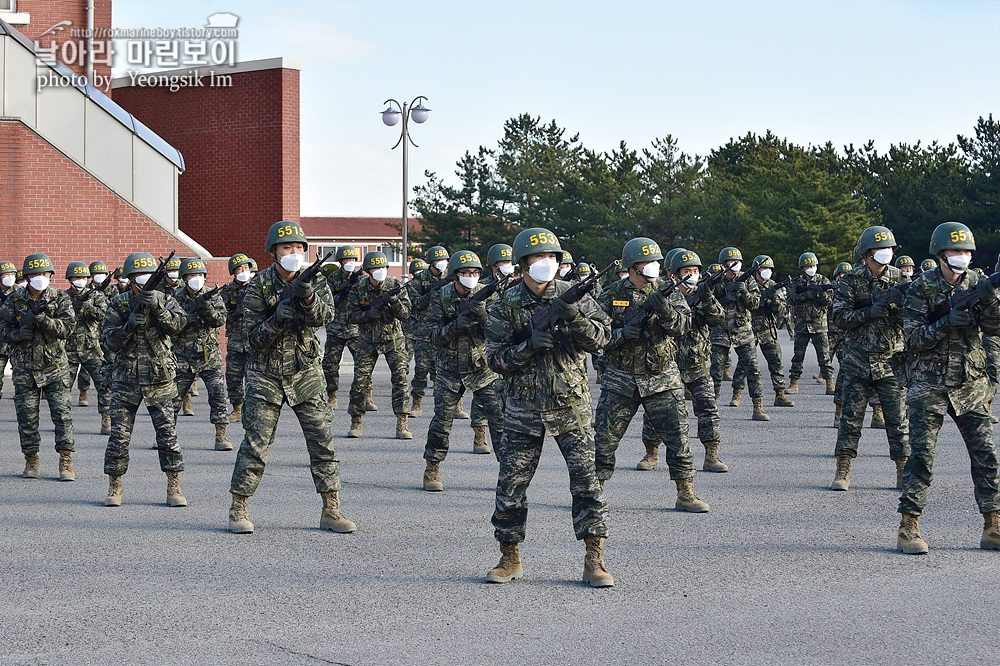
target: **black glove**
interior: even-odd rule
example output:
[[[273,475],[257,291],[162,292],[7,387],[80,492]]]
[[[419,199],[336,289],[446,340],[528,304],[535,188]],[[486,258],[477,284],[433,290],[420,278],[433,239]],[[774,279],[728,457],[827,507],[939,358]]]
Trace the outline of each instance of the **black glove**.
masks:
[[[472,303],[470,310],[473,315],[478,319],[483,317],[486,313],[486,306],[485,302],[481,301],[476,301]]]
[[[276,322],[281,322],[293,319],[295,312],[295,308],[289,299],[284,299],[279,302],[275,311],[274,318]]]
[[[877,319],[886,317],[888,313],[888,303],[877,302],[870,306],[867,311],[869,319]]]
[[[905,292],[899,289],[893,288],[892,293],[890,299],[890,303],[897,306],[902,307],[904,303],[905,299]]]
[[[953,309],[949,312],[948,319],[948,323],[951,328],[963,328],[969,326],[973,321],[973,314],[967,309]]]
[[[712,295],[712,291],[710,283],[708,281],[704,281],[699,284],[695,292],[697,294],[699,302],[706,300]]]
[[[534,329],[531,334],[530,341],[530,345],[533,350],[549,349],[553,347],[555,343],[554,336],[550,332],[538,329]]]
[[[162,302],[158,297],[161,294],[155,290],[148,291],[144,290],[139,292],[138,297],[139,302],[151,310],[156,310],[160,309]]]
[[[560,319],[568,321],[574,319],[580,312],[578,303],[568,303],[560,298],[556,298],[551,301],[554,314]]]
[[[140,313],[138,309],[131,312],[126,322],[126,326],[128,330],[135,330],[145,325],[146,321],[145,315]]]
[[[648,300],[655,311],[660,314],[665,314],[669,308],[669,303],[666,296],[664,296],[661,292],[657,291],[650,295]]]
[[[985,307],[992,307],[998,302],[998,292],[991,282],[988,278],[980,278],[977,284],[977,291],[979,295],[980,301]]]
[[[639,339],[641,335],[641,327],[631,324],[630,324],[623,327],[623,339],[630,341],[634,341]]]
[[[18,329],[17,338],[22,341],[27,341],[32,339],[33,333],[33,329],[29,326],[22,326]]]
[[[313,295],[314,290],[310,282],[300,279],[294,279],[291,284],[292,291],[295,296],[302,300],[307,300]]]
[[[460,329],[464,329],[469,327],[477,321],[472,312],[463,312],[459,314],[456,320],[456,327]]]
[[[740,282],[736,283],[736,291],[742,294],[748,293],[749,289],[745,280]]]
[[[23,313],[20,319],[20,324],[22,328],[26,327],[30,327],[34,324],[36,317],[35,313],[29,309]]]

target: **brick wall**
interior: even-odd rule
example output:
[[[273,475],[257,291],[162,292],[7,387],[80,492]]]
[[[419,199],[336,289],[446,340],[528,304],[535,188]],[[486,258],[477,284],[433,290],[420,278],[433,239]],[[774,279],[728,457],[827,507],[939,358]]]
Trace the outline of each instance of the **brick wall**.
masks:
[[[61,21],[68,20],[73,24],[60,31],[49,33],[39,39],[41,46],[46,47],[53,41],[58,45],[57,57],[76,73],[86,76],[86,36],[72,36],[71,29],[87,30],[87,0],[17,0],[17,11],[30,14],[30,25],[15,27],[30,39],[37,40],[40,34]],[[112,23],[112,0],[94,0],[95,8],[94,20],[95,34],[95,41],[106,42]],[[106,81],[110,81],[111,67],[99,61],[107,62],[106,57],[96,49],[94,72]],[[103,93],[110,95],[109,88],[101,87]],[[74,46],[65,46],[66,42],[75,42]]]

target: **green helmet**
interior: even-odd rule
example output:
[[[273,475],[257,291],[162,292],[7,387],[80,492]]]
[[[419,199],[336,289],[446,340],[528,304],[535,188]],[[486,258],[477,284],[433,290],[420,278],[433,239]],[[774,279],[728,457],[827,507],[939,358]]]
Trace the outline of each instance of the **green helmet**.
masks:
[[[872,226],[865,229],[860,236],[857,245],[860,255],[864,256],[870,249],[892,248],[896,247],[896,242],[893,233],[887,227],[881,226]]]
[[[713,263],[708,266],[708,271],[713,273],[717,272],[722,269],[722,267],[720,263]]]
[[[16,273],[16,281],[20,281],[24,279],[24,274],[22,269],[18,269]]]
[[[175,256],[167,260],[166,266],[166,270],[169,271],[175,270],[179,271],[181,264],[182,259]]]
[[[487,264],[493,266],[502,261],[512,261],[513,253],[512,246],[505,244],[494,244],[489,250],[487,256]]]
[[[445,247],[437,245],[439,246],[433,246],[428,249],[426,255],[426,262],[431,263],[441,260],[449,260],[449,255],[448,251]]]
[[[276,244],[283,243],[291,243],[298,242],[303,244],[306,254],[308,254],[309,248],[308,240],[302,228],[298,223],[291,221],[280,221],[273,224],[270,228],[266,237],[265,252],[271,252]]]
[[[420,258],[416,258],[411,261],[409,267],[409,274],[413,275],[422,270],[426,269],[428,266],[427,262]]]
[[[111,272],[103,261],[93,261],[89,266],[90,275],[94,275],[96,273],[102,273],[107,274]]]
[[[555,234],[544,228],[530,228],[518,233],[513,244],[513,262],[518,263],[526,257],[535,254],[554,252],[557,256],[557,262],[562,263],[561,259],[564,253]]]
[[[588,263],[584,262],[579,262],[575,268],[576,275],[579,277],[585,277],[591,275],[592,271],[592,267]]]
[[[847,272],[853,269],[853,265],[847,261],[838,263],[834,271],[833,277],[836,278],[842,274]]]
[[[478,255],[470,250],[461,250],[450,257],[447,269],[447,275],[452,275],[458,270],[465,268],[477,268],[481,270],[483,267]]]
[[[898,268],[908,267],[915,267],[915,263],[911,257],[906,255],[900,255],[896,260],[894,265]]]
[[[122,276],[128,278],[135,274],[144,273],[151,273],[155,271],[159,264],[152,254],[145,252],[137,252],[129,255],[126,259],[123,266]]]
[[[17,271],[16,266],[13,262],[9,261],[2,261],[0,264],[0,274],[11,273],[16,273]]]
[[[562,259],[558,262],[561,264],[574,264],[574,259],[570,252],[566,251],[563,251]]]
[[[39,273],[54,272],[54,267],[49,257],[43,253],[34,253],[27,256],[24,261],[22,271],[24,276]]]
[[[967,250],[974,251],[976,247],[973,233],[966,225],[955,222],[946,222],[937,226],[931,236],[929,247],[929,254],[936,256],[944,250]]]
[[[798,261],[798,267],[801,268],[816,266],[818,267],[819,262],[817,257],[814,253],[810,252],[806,252],[801,254]]]
[[[182,260],[179,273],[179,277],[184,277],[193,274],[207,274],[207,270],[203,261],[199,258],[187,258]]]
[[[924,260],[921,264],[920,268],[922,272],[926,271],[931,270],[937,267],[937,263],[935,259],[928,258]]]
[[[79,261],[72,261],[67,266],[65,277],[67,279],[90,277],[91,274],[88,266],[85,262]]]
[[[728,261],[735,260],[742,262],[743,258],[740,250],[735,247],[729,246],[722,249],[719,254],[718,261],[719,264],[724,264]]]
[[[357,247],[349,245],[345,245],[338,248],[334,259],[338,262],[343,262],[349,259],[353,259],[357,261],[361,259],[360,251]]]
[[[675,247],[668,251],[663,261],[663,266],[667,272],[672,272],[672,269],[670,268],[673,257],[678,253],[683,251],[683,248]]]
[[[767,268],[774,269],[774,264],[773,260],[770,256],[766,255],[759,255],[754,258],[752,263],[758,265],[758,268]]]
[[[251,272],[257,272],[258,270],[258,266],[256,262],[253,258],[249,258]]]
[[[658,261],[664,258],[657,243],[649,238],[643,237],[639,237],[630,240],[623,246],[621,263],[622,267],[626,269],[630,268],[639,262]]]
[[[698,254],[692,251],[681,248],[679,252],[674,253],[670,259],[669,268],[670,272],[676,274],[681,268],[689,266],[696,266],[701,267],[702,263]]]
[[[239,253],[230,257],[228,261],[228,270],[230,275],[235,275],[237,269],[245,265],[249,266],[251,264],[251,260],[243,253]]]
[[[386,268],[388,267],[388,263],[386,255],[380,251],[370,251],[365,254],[362,266],[362,268],[366,270],[371,269]]]

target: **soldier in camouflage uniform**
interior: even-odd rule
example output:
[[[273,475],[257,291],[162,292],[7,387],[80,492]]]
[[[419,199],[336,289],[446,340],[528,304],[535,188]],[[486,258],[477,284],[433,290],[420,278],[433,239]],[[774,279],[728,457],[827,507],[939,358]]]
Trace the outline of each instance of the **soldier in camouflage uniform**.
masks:
[[[111,392],[111,433],[105,454],[104,471],[109,477],[109,488],[105,506],[120,506],[123,498],[122,476],[127,472],[129,461],[129,446],[139,405],[144,402],[153,423],[161,470],[167,475],[167,505],[174,507],[186,506],[187,502],[180,489],[180,474],[184,468],[183,458],[175,432],[177,390],[175,382],[176,363],[172,350],[171,338],[180,332],[186,320],[184,312],[173,297],[156,289],[142,290],[158,266],[156,260],[149,253],[139,252],[127,256],[122,274],[130,280],[130,290],[111,298],[102,329],[102,345],[115,354]]]
[[[93,379],[97,389],[98,401],[98,410],[101,417],[103,434],[110,434],[110,388],[106,382],[106,377],[102,371],[104,360],[100,342],[102,324],[105,317],[108,301],[102,292],[89,285],[90,270],[87,264],[76,260],[67,266],[66,279],[70,280],[71,285],[65,292],[71,300],[75,315],[75,327],[66,340],[66,348],[70,385],[79,370],[81,379],[86,374]],[[84,399],[87,391],[81,387],[81,403]]]
[[[788,300],[795,308],[795,334],[794,351],[789,374],[790,382],[787,392],[793,394],[798,392],[798,381],[803,371],[803,362],[808,344],[812,342],[821,371],[820,375],[825,382],[828,395],[835,395],[835,382],[830,357],[830,352],[827,331],[827,311],[833,300],[833,288],[824,289],[821,285],[830,285],[830,281],[824,276],[818,273],[818,259],[814,253],[806,252],[800,256],[798,264],[804,273],[793,279],[788,291]]]
[[[930,238],[930,253],[938,258],[941,267],[926,271],[912,283],[906,294],[903,317],[909,364],[907,403],[909,415],[911,452],[904,469],[903,487],[898,510],[902,515],[896,547],[908,554],[926,553],[929,548],[919,533],[919,518],[926,503],[937,439],[945,413],[952,416],[968,449],[977,505],[984,518],[984,528],[980,543],[982,549],[1000,550],[1000,529],[997,522],[997,512],[1000,507],[1000,476],[991,420],[987,411],[988,393],[985,376],[986,360],[980,335],[1000,335],[1000,308],[996,286],[967,269],[975,243],[972,233],[964,224],[949,222],[938,226]],[[949,305],[949,297],[964,298],[973,290],[979,302],[974,306]]]
[[[16,289],[15,284],[17,270],[15,264],[10,261],[2,261],[0,264],[0,308],[6,302],[7,298],[13,294]],[[0,336],[0,395],[2,395],[5,371],[9,358],[9,345],[4,336]]]
[[[237,253],[228,259],[228,270],[233,279],[222,288],[220,295],[226,309],[225,327],[227,340],[227,350],[225,362],[225,372],[226,388],[229,400],[233,408],[228,417],[229,422],[239,422],[242,418],[242,407],[245,395],[245,383],[246,365],[249,349],[246,333],[243,326],[243,303],[246,293],[246,288],[253,274],[252,261],[245,253]]]
[[[63,342],[72,332],[75,322],[73,307],[68,296],[50,284],[55,269],[47,254],[37,253],[26,256],[22,270],[29,283],[8,297],[0,309],[0,337],[8,343],[15,392],[14,397],[21,449],[25,459],[24,478],[38,478],[40,471],[39,451],[41,439],[38,429],[40,398],[45,396],[55,430],[55,448],[59,455],[60,481],[75,481],[72,463],[74,448],[74,435],[71,414],[68,364]]]
[[[575,266],[574,258],[569,252],[564,250],[562,259],[560,262],[557,275],[557,279],[565,281],[572,281],[571,273]]]
[[[233,448],[227,437],[227,426],[229,422],[226,406],[227,397],[225,376],[222,365],[221,351],[218,339],[220,330],[226,319],[226,307],[219,292],[208,289],[206,284],[207,270],[202,260],[195,258],[183,259],[179,272],[181,287],[175,291],[174,297],[187,316],[186,324],[173,340],[173,347],[177,363],[176,378],[178,398],[175,404],[175,411],[181,407],[180,395],[186,395],[198,377],[205,381],[210,407],[210,421],[214,424],[216,432],[214,446],[217,451],[229,451]]]
[[[711,371],[717,401],[721,393],[721,386],[725,366],[728,361],[730,347],[735,347],[738,359],[738,368],[743,367],[753,405],[752,420],[768,421],[770,417],[763,411],[763,386],[757,361],[755,340],[751,324],[751,313],[760,305],[760,292],[756,282],[742,272],[742,255],[739,249],[727,246],[720,252],[719,263],[726,271],[725,275],[713,288],[713,294],[723,307],[725,315],[725,320],[711,331],[712,350]]]
[[[108,281],[111,275],[104,261],[92,261],[88,267],[91,278],[91,285],[100,292],[106,299],[118,292],[111,289],[112,285]],[[79,405],[86,406],[90,403],[88,393],[92,381],[92,377],[85,367],[81,366],[77,379],[78,387],[81,393]],[[108,399],[110,403],[110,371],[104,371],[107,367],[106,357],[101,364],[102,381],[107,385]],[[106,420],[102,420],[101,434],[110,434],[110,415]],[[100,325],[97,329],[98,341],[100,337]]]
[[[998,423],[1000,420],[993,414],[992,405],[996,395],[998,387],[1000,387],[1000,337],[993,335],[984,334],[983,339],[984,350],[987,356],[987,373],[989,388],[990,401],[988,407],[991,417],[992,423]],[[1000,258],[993,272],[1000,273]]]
[[[828,337],[831,355],[831,366],[834,358],[838,360],[838,369],[836,374],[834,399],[835,413],[833,427],[838,429],[842,415],[843,357],[843,332],[834,322],[832,302],[828,311],[828,322],[830,322]],[[833,283],[838,285],[843,275],[855,268],[850,262],[840,262],[835,268],[833,276]],[[878,400],[876,395],[872,400]]]
[[[908,424],[904,409],[903,371],[896,356],[903,350],[902,311],[904,292],[896,287],[903,282],[902,273],[890,264],[896,243],[892,233],[887,227],[873,226],[864,230],[857,244],[864,264],[845,273],[840,279],[833,304],[834,325],[843,331],[843,354],[841,364],[843,383],[841,396],[842,410],[835,451],[837,460],[836,475],[831,489],[846,491],[850,485],[852,460],[857,457],[858,445],[865,412],[872,396],[877,394],[884,412],[890,457],[896,463],[896,487],[901,488],[903,467],[909,454]]]
[[[414,346],[414,320],[410,317],[403,325],[404,334],[406,339],[406,347],[411,360],[414,358],[415,351]],[[408,269],[408,275],[404,277],[404,282],[408,283],[416,274],[428,268],[427,262],[420,258],[416,258],[410,261]]]
[[[336,409],[338,405],[337,393],[339,389],[340,366],[345,347],[351,352],[352,358],[356,358],[357,354],[355,345],[358,337],[358,327],[348,322],[347,300],[352,288],[362,277],[360,252],[355,246],[343,246],[338,248],[335,259],[341,266],[327,277],[327,282],[334,299],[335,317],[326,328],[326,340],[322,365],[326,382],[328,400],[332,409]]]
[[[507,397],[503,435],[497,450],[500,463],[493,523],[502,554],[499,564],[487,574],[486,582],[503,583],[524,576],[517,544],[525,539],[527,512],[526,492],[539,461],[545,434],[553,435],[569,469],[573,524],[577,539],[587,543],[583,580],[596,588],[615,584],[604,563],[603,550],[608,512],[595,469],[590,393],[584,368],[584,354],[603,347],[610,338],[610,320],[589,294],[572,304],[559,297],[573,288],[568,283],[555,280],[562,253],[557,237],[546,229],[532,228],[520,232],[513,243],[513,260],[521,265],[525,276],[520,284],[507,289],[490,310],[486,330],[486,352],[490,367],[507,379]],[[550,308],[558,321],[551,330],[531,329],[530,319],[537,308]]]
[[[491,297],[487,301],[468,301],[468,312],[461,312],[462,302],[486,288],[478,282],[482,266],[477,254],[463,249],[450,257],[447,273],[456,280],[435,292],[428,309],[427,317],[431,332],[431,341],[438,348],[434,400],[434,414],[428,429],[427,441],[423,456],[427,463],[422,484],[426,491],[441,491],[440,464],[446,458],[456,405],[460,403],[462,389],[473,392],[474,402],[485,414],[488,424],[478,427],[474,426],[474,453],[483,454],[491,453],[486,440],[486,429],[488,425],[494,449],[498,444],[502,433],[502,408],[494,387],[497,374],[490,370],[486,361],[484,332],[488,306],[497,298]]]
[[[895,267],[900,269],[904,281],[908,282],[914,279],[915,264],[912,258],[906,255],[901,255],[895,260],[894,265]]]
[[[247,385],[242,418],[245,435],[238,452],[231,481],[232,504],[229,513],[229,528],[232,533],[252,533],[255,525],[249,520],[248,501],[259,486],[274,438],[282,406],[287,402],[295,414],[304,435],[315,489],[322,497],[321,529],[344,533],[354,532],[357,528],[340,510],[340,464],[334,447],[330,428],[333,414],[325,395],[325,384],[320,363],[320,346],[314,329],[328,324],[334,316],[332,296],[324,279],[319,275],[312,281],[302,278],[308,255],[308,241],[300,225],[289,221],[281,221],[271,225],[265,243],[265,251],[271,254],[275,263],[250,279],[243,302],[244,325],[250,349],[246,374]]]
[[[448,250],[441,246],[434,246],[428,249],[426,259],[429,264],[427,268],[416,273],[406,285],[407,296],[411,305],[410,312],[413,330],[414,361],[414,375],[411,381],[412,414],[418,417],[422,412],[422,401],[426,390],[428,374],[434,381],[434,355],[436,351],[430,341],[430,335],[426,321],[426,314],[435,284],[445,277],[449,256]]]
[[[362,417],[365,412],[365,399],[371,390],[373,370],[379,356],[383,354],[390,369],[392,386],[392,406],[397,419],[396,438],[411,439],[413,434],[408,430],[409,407],[406,389],[406,371],[409,358],[406,351],[401,322],[409,318],[411,310],[407,287],[396,278],[388,276],[388,262],[384,253],[375,251],[366,253],[362,266],[366,275],[351,289],[347,300],[348,323],[359,327],[359,336],[356,343],[354,379],[351,387],[349,411],[351,418],[351,426],[347,436],[354,438],[362,436]]]

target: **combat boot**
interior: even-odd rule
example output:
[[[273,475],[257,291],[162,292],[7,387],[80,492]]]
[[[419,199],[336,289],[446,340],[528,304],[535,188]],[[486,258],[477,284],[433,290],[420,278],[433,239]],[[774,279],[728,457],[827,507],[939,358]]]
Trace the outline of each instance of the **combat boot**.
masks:
[[[826,386],[826,395],[836,395],[836,383],[835,378],[828,378],[825,380]]]
[[[919,515],[907,514],[905,513],[901,515],[901,522],[898,533],[897,544],[897,548],[905,554],[927,554],[929,549],[926,541],[921,538],[919,527]]]
[[[872,404],[872,415],[870,427],[876,429],[885,429],[886,427],[883,410],[881,404]]]
[[[990,414],[992,423],[1000,423],[1000,418],[993,414],[992,407],[993,402],[992,400],[988,402],[988,411]]]
[[[478,454],[487,454],[491,453],[491,449],[487,442],[487,426],[483,425],[479,426],[473,426],[474,434],[473,453]]]
[[[722,380],[725,381],[732,381],[732,375],[730,370],[730,366],[727,365],[724,369],[723,374]]]
[[[486,583],[506,583],[512,580],[523,578],[523,571],[517,542],[500,542],[501,557],[498,565],[488,572],[486,579]]]
[[[845,491],[849,489],[851,477],[851,468],[852,460],[851,456],[845,455],[839,455],[837,457],[835,478],[830,489],[837,491]]]
[[[754,397],[752,400],[753,407],[752,420],[759,421],[770,421],[769,417],[763,410],[763,397]]]
[[[216,433],[215,442],[215,449],[218,451],[230,451],[234,448],[231,443],[227,438],[227,422],[215,424]]]
[[[359,415],[351,415],[351,425],[347,435],[348,438],[360,438],[362,435],[362,417]]]
[[[993,550],[1000,550],[1000,525],[998,525],[998,516],[996,511],[984,513],[984,528],[980,544],[980,549]]]
[[[835,405],[834,428],[839,428],[839,424],[842,417],[842,406],[840,403],[836,403]]]
[[[893,459],[896,469],[896,490],[902,490],[903,484],[903,475],[905,466],[907,459],[905,458],[897,458]]]
[[[79,392],[78,406],[85,407],[89,406],[89,399],[88,390],[82,388]]]
[[[794,402],[790,400],[786,397],[784,388],[780,388],[775,391],[775,398],[773,404],[774,406],[783,407],[794,407]]]
[[[456,407],[454,418],[461,420],[469,420],[470,416],[468,412],[465,411],[462,400],[460,399]]]
[[[365,409],[367,411],[378,411],[378,407],[375,403],[373,399],[373,395],[371,390],[367,391]]]
[[[123,499],[123,490],[122,477],[120,476],[109,475],[109,488],[107,496],[105,500],[105,506],[112,507],[117,507],[121,506]]]
[[[434,492],[438,492],[443,491],[443,484],[440,477],[440,461],[428,459],[423,477],[423,487],[425,491]]]
[[[423,396],[411,395],[411,403],[410,416],[415,417],[420,417],[422,413],[422,402]]]
[[[242,403],[238,403],[233,405],[233,409],[228,418],[231,423],[237,422],[241,422],[242,416]]]
[[[614,587],[614,581],[607,569],[603,557],[603,547],[604,537],[596,536],[588,536],[584,538],[586,549],[583,576],[582,581],[593,587]]]
[[[413,435],[408,428],[408,414],[404,413],[396,414],[397,421],[396,430],[396,438],[398,439],[407,440],[412,439]]]
[[[728,406],[735,407],[740,406],[741,401],[742,387],[738,386],[734,386],[731,400]]]
[[[189,396],[196,397],[200,396],[199,395],[197,384],[197,381],[193,381],[191,387],[189,391]]]
[[[101,419],[101,431],[100,431],[102,435],[111,435],[111,420],[109,411],[105,411],[100,413]]]
[[[636,469],[642,471],[657,469],[658,465],[658,445],[645,445],[646,454],[638,463]]]
[[[74,473],[72,461],[73,456],[73,452],[69,451],[59,451],[59,461],[58,465],[59,469],[59,477],[60,481],[75,481],[76,478]]]
[[[184,398],[182,406],[182,415],[187,416],[194,416],[194,411],[190,394]]]
[[[693,480],[692,478],[674,480],[677,487],[677,497],[675,509],[690,512],[700,513],[709,512],[709,505],[698,498],[695,494],[693,487]]]
[[[798,378],[790,379],[790,383],[785,392],[788,394],[797,394],[799,390],[798,382]]]
[[[323,501],[323,510],[321,516],[320,529],[334,531],[340,533],[351,533],[356,531],[356,525],[342,514],[340,508],[339,491],[321,493]]]
[[[703,466],[703,471],[719,473],[724,473],[728,472],[728,467],[718,456],[719,441],[708,441],[704,443],[705,451],[705,456]]]
[[[167,479],[167,504],[171,507],[187,507],[187,501],[181,492],[180,485],[180,472],[174,471],[166,471]]]
[[[241,534],[250,534],[254,532],[254,524],[249,520],[248,505],[249,496],[238,495],[234,493],[232,496],[232,505],[229,512],[229,528],[232,533]]]
[[[37,453],[32,453],[30,454],[24,454],[25,460],[25,467],[22,474],[23,478],[33,479],[38,478],[40,471],[40,461]]]
[[[338,402],[337,391],[333,391],[328,394],[328,399],[330,407],[335,410],[338,408]]]
[[[694,400],[693,399],[693,395],[688,387],[685,387],[684,392],[685,400],[690,401]]]
[[[821,374],[817,373],[812,375],[815,380],[816,380],[818,384],[824,384],[825,380],[822,378]]]

